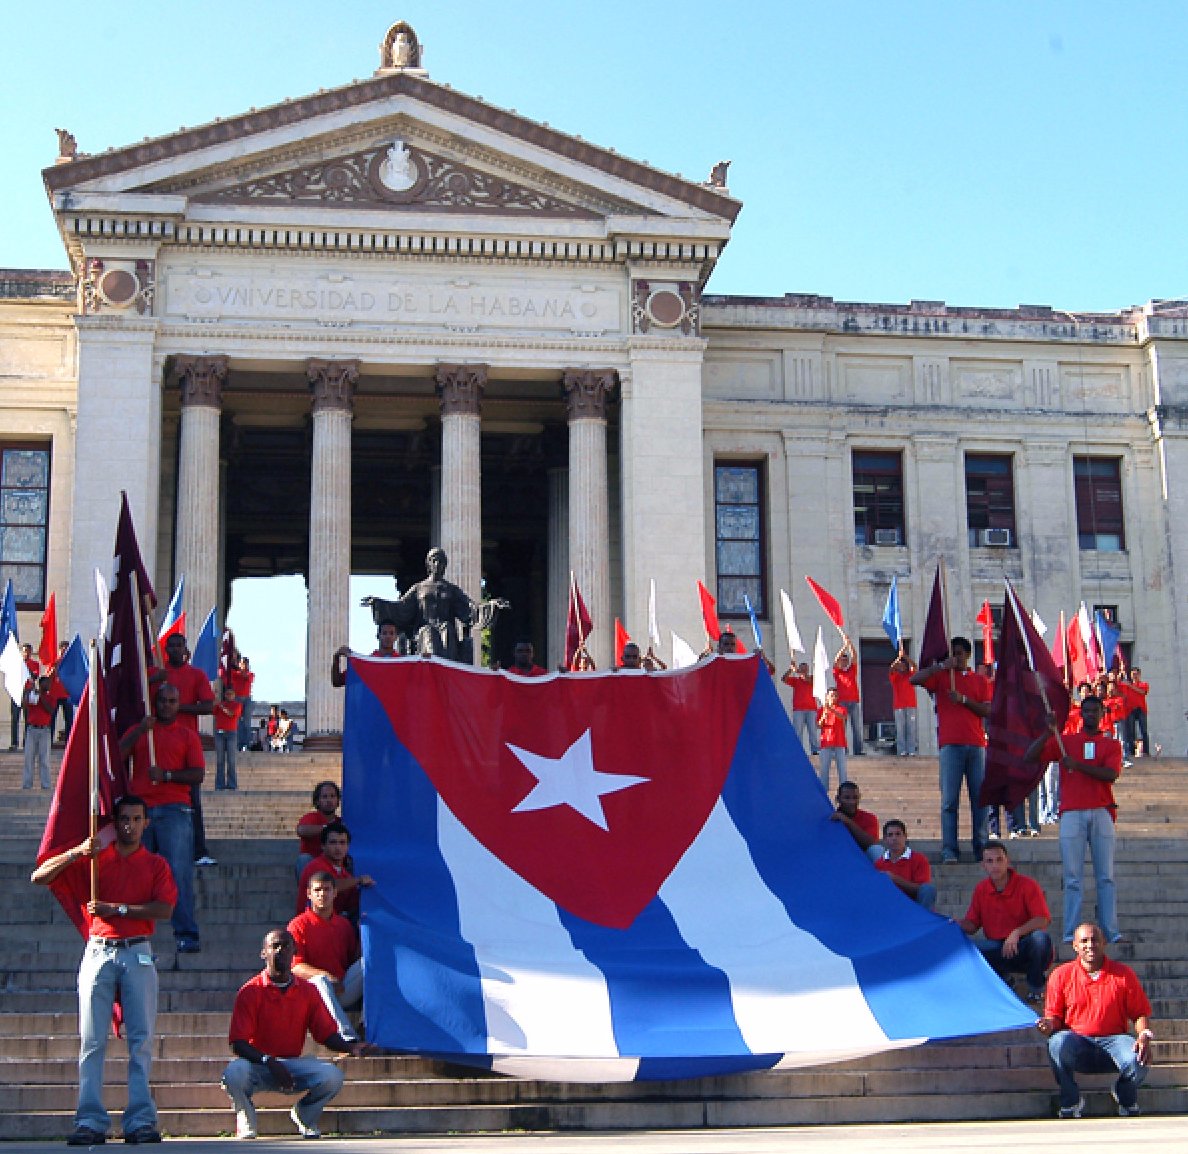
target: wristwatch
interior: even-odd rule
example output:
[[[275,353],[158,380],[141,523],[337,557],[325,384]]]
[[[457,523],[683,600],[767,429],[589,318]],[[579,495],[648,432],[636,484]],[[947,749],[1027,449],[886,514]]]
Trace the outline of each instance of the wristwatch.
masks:
[[[127,917],[129,912],[129,906],[123,902],[116,906],[118,916],[123,917]]]

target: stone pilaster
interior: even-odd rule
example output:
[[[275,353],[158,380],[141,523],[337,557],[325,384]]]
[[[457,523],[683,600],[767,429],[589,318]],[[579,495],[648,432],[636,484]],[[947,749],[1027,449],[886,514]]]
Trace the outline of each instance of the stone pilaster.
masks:
[[[351,434],[353,394],[359,373],[358,361],[309,360],[306,367],[312,395],[313,428],[310,506],[309,605],[307,652],[307,746],[329,748],[341,743],[343,707],[342,692],[331,687],[329,676],[332,653],[348,639],[349,585],[351,558]]]
[[[481,516],[481,402],[487,379],[487,367],[482,365],[439,365],[436,372],[436,388],[440,401],[442,428],[439,525],[441,539],[436,542],[445,552],[449,561],[448,578],[460,587],[477,603],[482,598]],[[474,656],[479,659],[480,645],[476,639]]]
[[[169,381],[180,389],[181,403],[174,564],[175,578],[185,576],[184,604],[191,642],[219,597],[219,563],[221,540],[219,532],[220,487],[219,482],[220,422],[223,386],[228,372],[228,357],[179,355],[169,362]],[[163,600],[170,591],[159,590]]]
[[[568,474],[564,467],[549,468],[547,475],[548,493],[547,600],[547,643],[544,663],[551,671],[563,661],[568,597],[569,550],[568,529]]]
[[[562,385],[567,405],[569,432],[569,564],[596,627],[591,638],[591,651],[598,668],[608,668],[613,658],[613,625],[610,594],[609,533],[607,473],[607,405],[619,382],[614,370],[571,370],[565,372]]]

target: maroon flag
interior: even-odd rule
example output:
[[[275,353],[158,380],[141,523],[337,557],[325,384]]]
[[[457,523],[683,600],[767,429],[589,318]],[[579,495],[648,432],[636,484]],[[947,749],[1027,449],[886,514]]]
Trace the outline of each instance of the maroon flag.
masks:
[[[565,668],[572,671],[578,650],[583,648],[593,627],[593,622],[579,590],[574,576],[571,571],[570,580],[570,591],[567,612],[565,654]]]
[[[1039,782],[1045,766],[1024,761],[1024,753],[1034,740],[1048,729],[1047,715],[1051,712],[1062,729],[1069,711],[1069,695],[1063,684],[1061,674],[1008,579],[1006,589],[993,698],[987,727],[988,741],[985,776],[979,803],[1013,808],[1025,800]]]
[[[698,579],[697,586],[704,626],[708,639],[714,642],[719,641],[722,631],[716,611],[716,600],[702,582]]]
[[[97,814],[100,842],[107,845],[113,838],[114,802],[128,792],[127,776],[110,726],[103,677],[90,677],[82,696],[67,743],[37,858],[38,864],[79,844],[90,834],[90,817],[93,803]],[[83,936],[89,933],[82,909],[90,897],[88,871],[68,869],[51,884],[51,890]],[[92,799],[90,779],[91,684],[97,685],[97,790]]]
[[[111,710],[114,732],[122,733],[145,717],[148,711],[144,696],[142,662],[152,653],[154,640],[146,612],[156,607],[156,597],[141,556],[126,494],[122,494],[121,507],[115,542],[112,579],[109,596],[104,658],[107,700]]]
[[[841,632],[845,632],[844,616],[839,602],[821,586],[810,577],[806,576],[806,581],[816,597],[822,608],[830,619]]]
[[[922,637],[918,661],[921,668],[946,660],[950,655],[950,643],[945,602],[943,574],[943,562],[938,562]]]
[[[231,671],[237,668],[239,656],[235,642],[234,634],[229,628],[225,628],[222,635],[219,658],[218,677],[224,686],[230,683]]]

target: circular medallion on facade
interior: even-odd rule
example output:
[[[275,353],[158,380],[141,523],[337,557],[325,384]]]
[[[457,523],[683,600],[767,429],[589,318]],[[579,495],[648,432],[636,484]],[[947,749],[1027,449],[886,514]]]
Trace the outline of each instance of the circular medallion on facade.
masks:
[[[377,153],[369,163],[368,176],[373,189],[384,199],[405,202],[411,200],[418,194],[426,179],[424,166],[403,141],[397,138],[387,150]]]
[[[660,289],[653,292],[648,296],[645,307],[650,320],[657,326],[671,328],[681,323],[685,313],[684,303],[676,292],[669,289]]]
[[[140,283],[133,272],[119,268],[106,271],[100,278],[97,287],[100,295],[109,306],[117,308],[126,308],[134,302],[140,292]]]

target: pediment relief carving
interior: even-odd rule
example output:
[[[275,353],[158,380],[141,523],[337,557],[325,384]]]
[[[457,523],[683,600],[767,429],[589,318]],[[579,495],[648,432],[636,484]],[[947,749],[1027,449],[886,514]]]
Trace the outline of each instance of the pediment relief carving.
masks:
[[[261,174],[222,188],[193,193],[193,202],[207,204],[348,206],[354,208],[416,207],[449,212],[508,214],[595,219],[599,214],[555,195],[430,152],[399,137],[383,144],[279,173]]]

